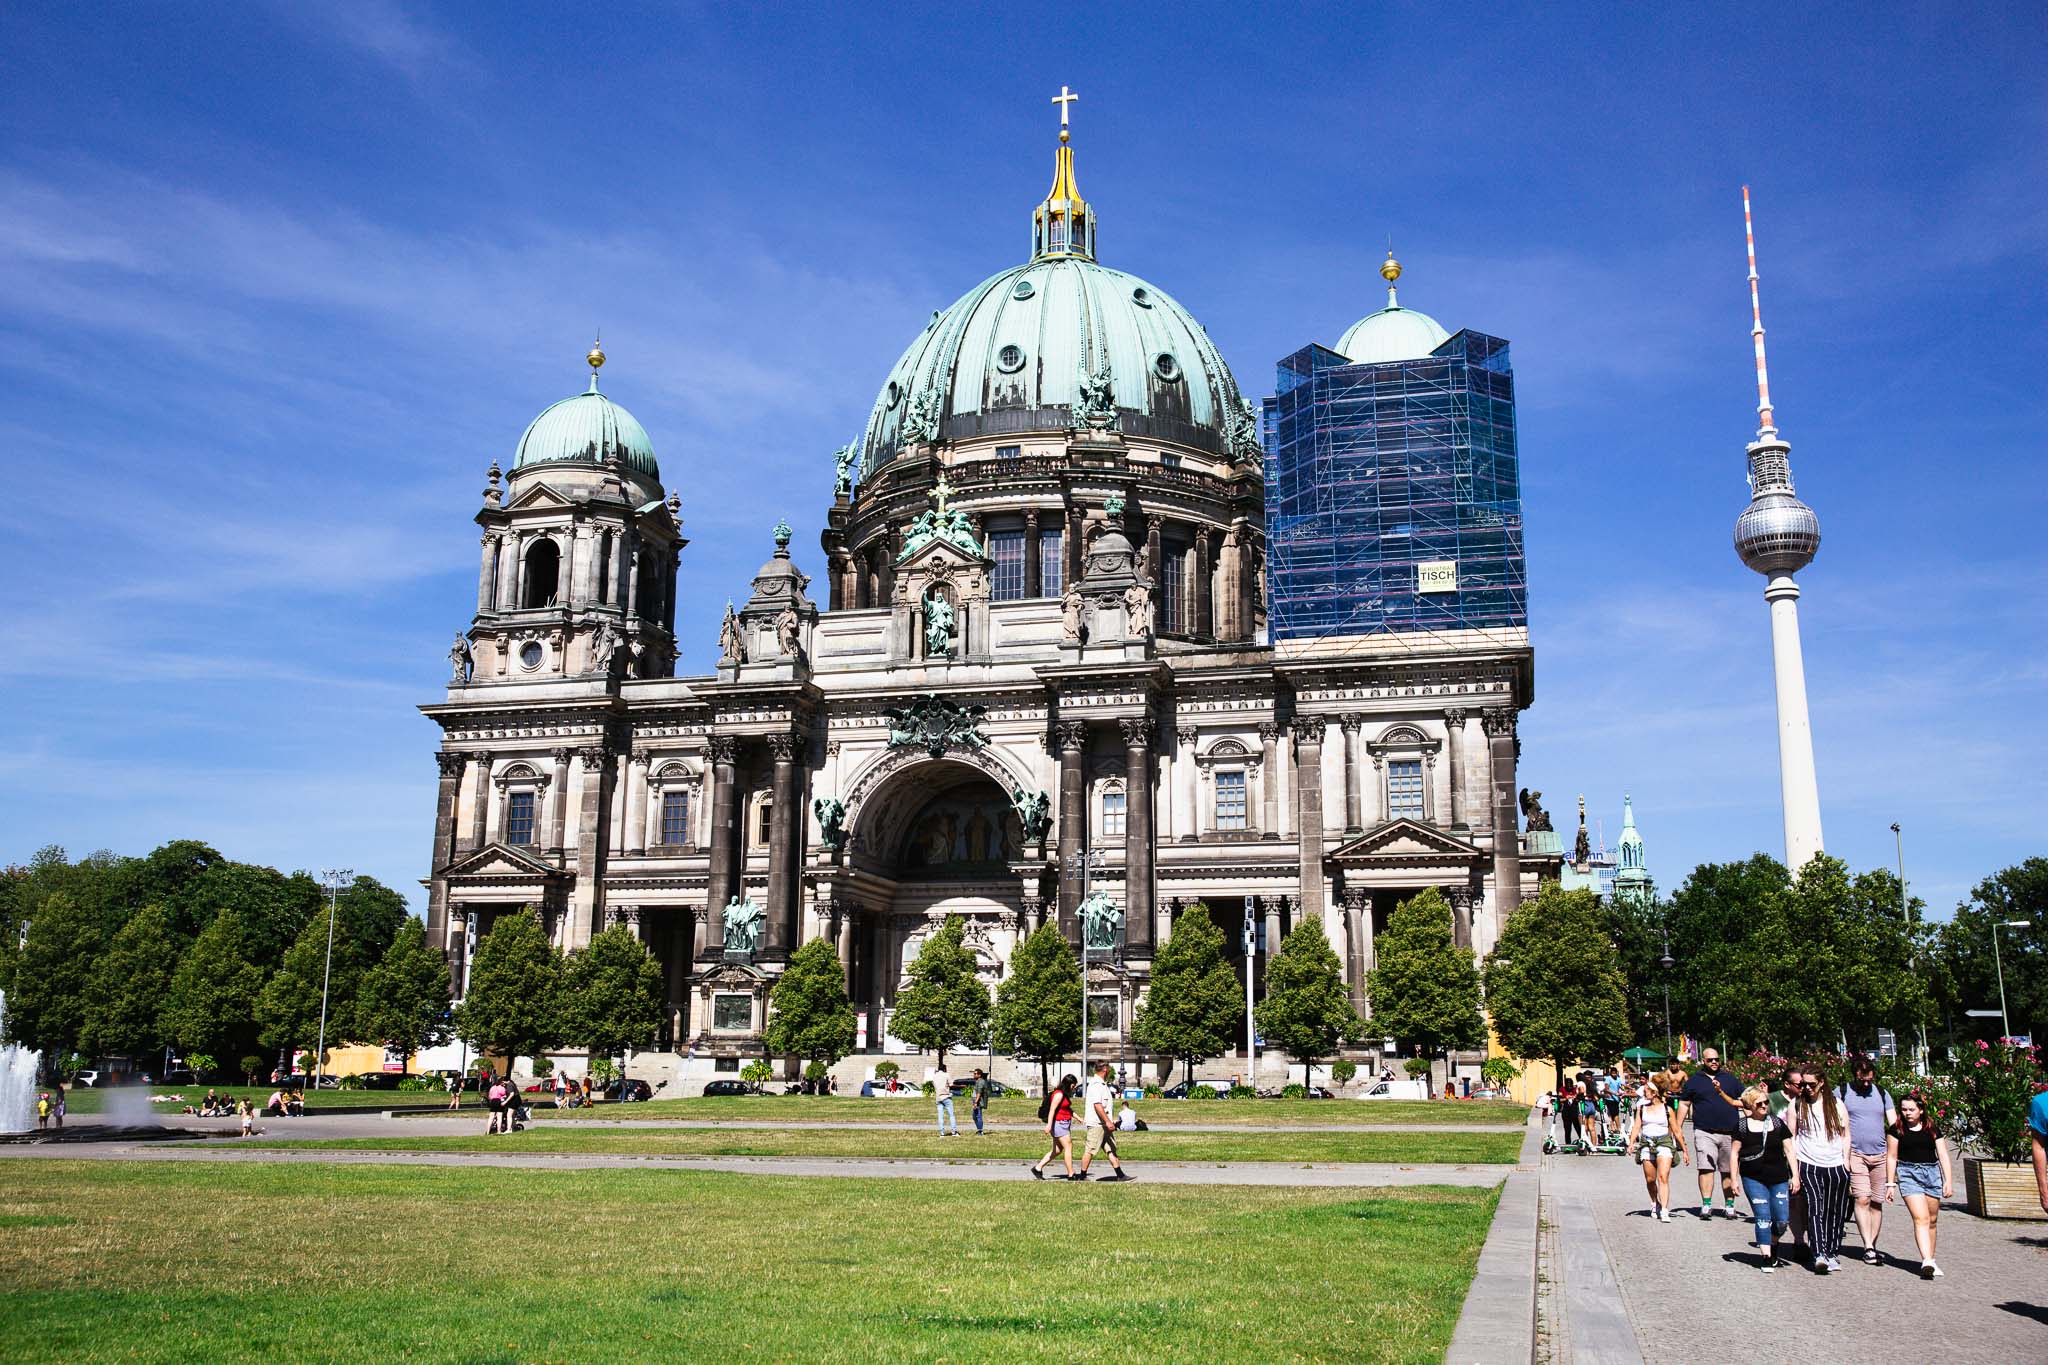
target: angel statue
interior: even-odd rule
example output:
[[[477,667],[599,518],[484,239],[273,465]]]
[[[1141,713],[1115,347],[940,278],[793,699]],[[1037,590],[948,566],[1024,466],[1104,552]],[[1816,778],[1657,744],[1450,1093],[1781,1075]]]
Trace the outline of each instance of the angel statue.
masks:
[[[720,662],[743,663],[747,660],[744,635],[732,604],[729,600],[720,627]]]
[[[1522,787],[1519,794],[1519,805],[1524,816],[1526,832],[1551,832],[1553,828],[1549,814],[1540,805],[1541,791]]]
[[[822,840],[830,850],[837,852],[844,848],[847,838],[844,822],[846,811],[844,803],[837,798],[819,797],[813,801],[813,811],[820,825]]]
[[[1048,830],[1050,821],[1050,795],[1044,791],[1028,792],[1019,787],[1012,794],[1013,807],[1018,817],[1024,839],[1034,843],[1044,839]]]
[[[834,453],[833,457],[835,468],[835,496],[845,496],[850,493],[853,482],[853,471],[856,460],[856,446],[850,444],[839,448]]]

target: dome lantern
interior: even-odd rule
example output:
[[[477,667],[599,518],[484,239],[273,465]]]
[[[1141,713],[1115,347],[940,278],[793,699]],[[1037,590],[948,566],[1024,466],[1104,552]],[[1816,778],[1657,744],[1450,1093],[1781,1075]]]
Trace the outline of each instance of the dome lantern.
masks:
[[[1079,194],[1074,173],[1069,123],[1069,106],[1080,97],[1063,85],[1061,94],[1051,99],[1060,109],[1061,125],[1052,186],[1044,200],[1033,211],[1033,260],[1067,257],[1094,260],[1096,219],[1091,207]]]
[[[640,423],[625,408],[598,391],[598,370],[606,359],[600,346],[594,345],[584,359],[591,366],[588,389],[551,405],[534,418],[520,438],[511,467],[513,474],[544,464],[577,464],[603,466],[614,458],[631,471],[659,483],[659,469],[648,435]]]
[[[1378,271],[1387,284],[1387,306],[1354,323],[1341,337],[1335,349],[1353,363],[1383,363],[1420,358],[1430,354],[1447,339],[1450,333],[1428,314],[1400,306],[1395,285],[1405,271],[1390,248]]]

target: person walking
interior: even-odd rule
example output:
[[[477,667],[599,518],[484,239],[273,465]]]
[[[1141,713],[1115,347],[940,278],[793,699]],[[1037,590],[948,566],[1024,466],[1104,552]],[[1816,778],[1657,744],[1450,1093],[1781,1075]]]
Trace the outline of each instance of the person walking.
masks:
[[[452,1073],[447,1078],[447,1089],[449,1096],[448,1110],[453,1111],[459,1111],[461,1104],[461,1097],[465,1078],[459,1073]]]
[[[67,1106],[67,1093],[61,1081],[54,1087],[53,1098],[53,1119],[55,1129],[63,1129]]]
[[[1850,1063],[1850,1080],[1835,1092],[1848,1118],[1851,1143],[1849,1169],[1855,1220],[1865,1245],[1863,1260],[1870,1265],[1882,1263],[1876,1244],[1882,1222],[1883,1206],[1888,1196],[1884,1186],[1890,1130],[1899,1120],[1891,1095],[1875,1083],[1876,1065],[1868,1055],[1857,1054]]]
[[[933,1086],[939,1135],[943,1137],[959,1135],[949,1074],[941,1061],[939,1067],[927,1077]]]
[[[985,1116],[990,1088],[990,1083],[985,1071],[976,1067],[972,1072],[973,1078],[970,1095],[971,1115],[977,1137],[985,1135]]]
[[[1093,1160],[1099,1151],[1107,1156],[1112,1168],[1112,1175],[1099,1178],[1103,1181],[1129,1181],[1132,1177],[1122,1167],[1117,1151],[1114,1135],[1114,1094],[1110,1081],[1113,1066],[1106,1060],[1098,1062],[1084,1092],[1086,1143],[1079,1179],[1085,1180]]]
[[[1718,1051],[1709,1047],[1703,1051],[1700,1070],[1686,1080],[1680,1092],[1684,1115],[1689,1115],[1693,1129],[1694,1162],[1698,1175],[1701,1218],[1712,1217],[1712,1191],[1717,1176],[1723,1191],[1723,1217],[1736,1218],[1732,1146],[1742,1115],[1733,1102],[1742,1094],[1742,1086],[1735,1077],[1721,1070]]]
[[[554,1076],[552,1085],[555,1107],[559,1110],[566,1110],[568,1106],[568,1083],[566,1075],[558,1069]]]
[[[2035,1094],[2029,1105],[2027,1126],[2030,1140],[2031,1158],[2037,1182],[2037,1194],[2044,1213],[2048,1213],[2048,1090]]]
[[[254,1131],[255,1110],[253,1103],[245,1097],[239,1103],[240,1136],[245,1137],[253,1136]]]
[[[1056,1155],[1062,1158],[1065,1169],[1065,1180],[1075,1180],[1072,1156],[1071,1128],[1073,1115],[1072,1100],[1078,1081],[1072,1074],[1067,1074],[1042,1101],[1039,1115],[1051,1143],[1049,1152],[1035,1164],[1027,1168],[1035,1179],[1044,1179],[1043,1168]]]
[[[1563,1150],[1569,1151],[1574,1150],[1579,1140],[1579,1099],[1577,1083],[1568,1078],[1561,1077],[1556,1092],[1556,1106],[1562,1120]]]
[[[1675,1133],[1670,1122],[1670,1111],[1655,1083],[1645,1080],[1634,1103],[1628,1143],[1642,1165],[1646,1188],[1651,1200],[1650,1217],[1669,1223],[1670,1173],[1675,1160],[1682,1160],[1684,1156],[1682,1133]]]
[[[1759,1085],[1746,1089],[1740,1099],[1745,1115],[1738,1129],[1734,1155],[1735,1167],[1751,1209],[1755,1243],[1764,1256],[1763,1273],[1774,1273],[1781,1263],[1776,1252],[1776,1239],[1789,1230],[1792,1170],[1786,1147],[1793,1137],[1783,1121],[1771,1113],[1769,1089]]]
[[[1942,1200],[1953,1197],[1953,1169],[1948,1144],[1935,1125],[1922,1096],[1914,1092],[1898,1100],[1896,1120],[1887,1133],[1885,1199],[1901,1196],[1913,1220],[1915,1241],[1921,1256],[1920,1277],[1929,1280],[1943,1276],[1935,1258],[1937,1217]]]
[[[1826,1274],[1840,1270],[1839,1249],[1851,1202],[1848,1166],[1850,1142],[1847,1120],[1833,1089],[1825,1085],[1817,1072],[1802,1072],[1797,1095],[1789,1111],[1798,1165],[1790,1180],[1790,1192],[1803,1194],[1815,1273]]]

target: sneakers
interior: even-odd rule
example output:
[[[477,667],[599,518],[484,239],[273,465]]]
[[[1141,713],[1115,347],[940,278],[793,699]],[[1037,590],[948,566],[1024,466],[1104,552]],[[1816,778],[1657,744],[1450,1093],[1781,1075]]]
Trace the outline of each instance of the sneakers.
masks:
[[[1658,1216],[1663,1223],[1671,1223],[1671,1214],[1669,1208],[1663,1208],[1659,1210]]]
[[[1813,1265],[1814,1272],[1819,1275],[1828,1275],[1832,1269],[1829,1261],[1825,1259],[1816,1258]]]
[[[1042,1180],[1046,1179],[1042,1170],[1036,1166],[1028,1166],[1026,1168],[1034,1179]]]
[[[1761,1268],[1761,1272],[1765,1274],[1773,1274],[1779,1267],[1780,1261],[1774,1256],[1765,1261]]]
[[[1926,1272],[1926,1278],[1931,1279],[1944,1277],[1944,1273],[1936,1263],[1932,1262],[1928,1262],[1925,1268]]]
[[[1732,1203],[1724,1202],[1721,1212],[1722,1216],[1727,1219],[1734,1219],[1738,1217],[1738,1213]]]
[[[1831,1273],[1838,1273],[1842,1268],[1841,1262],[1839,1256],[1827,1258],[1827,1264]]]
[[[1111,1174],[1097,1178],[1098,1183],[1127,1181],[1132,1178],[1126,1173],[1120,1170]]]

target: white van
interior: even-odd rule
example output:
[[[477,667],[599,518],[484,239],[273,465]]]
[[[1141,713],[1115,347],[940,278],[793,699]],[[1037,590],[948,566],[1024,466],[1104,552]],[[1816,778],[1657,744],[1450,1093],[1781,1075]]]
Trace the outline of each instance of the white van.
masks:
[[[1420,1079],[1384,1079],[1371,1084],[1358,1098],[1368,1100],[1379,1099],[1426,1100],[1430,1098],[1428,1083]]]

